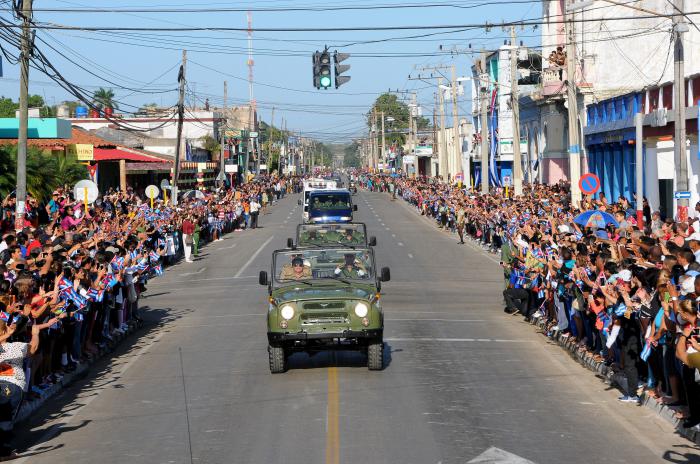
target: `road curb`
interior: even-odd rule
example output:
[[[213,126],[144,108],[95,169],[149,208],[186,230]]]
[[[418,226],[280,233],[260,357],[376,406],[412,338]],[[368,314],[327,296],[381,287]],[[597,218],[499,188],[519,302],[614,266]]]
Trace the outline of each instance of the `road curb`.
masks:
[[[546,322],[540,318],[539,319],[531,320],[530,323],[540,329],[541,333],[556,343],[563,349],[568,352],[571,357],[580,364],[593,372],[607,384],[619,388],[622,393],[626,386],[626,378],[614,369],[608,366],[602,361],[597,361],[591,353],[587,351],[581,351],[577,349],[577,344],[572,337],[565,337],[559,332],[552,336],[546,336]],[[687,429],[682,427],[682,421],[675,416],[679,409],[668,406],[659,402],[654,398],[643,392],[641,396],[641,406],[649,409],[673,425],[677,433],[695,443],[700,445],[700,432],[694,429]]]
[[[127,323],[127,328],[124,333],[112,335],[112,340],[105,345],[97,354],[84,363],[79,364],[75,371],[65,374],[62,379],[43,391],[41,397],[30,401],[24,400],[15,420],[13,424],[17,425],[27,420],[49,400],[57,395],[73,383],[85,377],[90,370],[91,366],[111,354],[115,352],[122,342],[138,331],[143,327],[143,323],[135,322]]]

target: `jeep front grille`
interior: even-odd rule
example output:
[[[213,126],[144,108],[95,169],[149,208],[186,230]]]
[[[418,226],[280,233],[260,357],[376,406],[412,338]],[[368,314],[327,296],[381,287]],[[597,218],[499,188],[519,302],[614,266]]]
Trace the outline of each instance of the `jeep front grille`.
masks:
[[[343,324],[347,324],[349,321],[346,313],[321,313],[319,314],[302,314],[300,318],[302,325],[322,325]]]
[[[341,301],[335,302],[310,302],[304,303],[303,308],[306,310],[330,310],[345,309],[345,303]]]

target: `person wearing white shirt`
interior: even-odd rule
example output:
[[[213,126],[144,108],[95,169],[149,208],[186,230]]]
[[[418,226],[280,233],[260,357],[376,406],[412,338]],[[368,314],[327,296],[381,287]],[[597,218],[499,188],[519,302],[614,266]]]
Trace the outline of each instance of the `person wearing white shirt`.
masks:
[[[258,203],[256,199],[252,199],[250,203],[251,225],[251,229],[254,229],[258,227],[258,223],[259,211],[262,205]]]

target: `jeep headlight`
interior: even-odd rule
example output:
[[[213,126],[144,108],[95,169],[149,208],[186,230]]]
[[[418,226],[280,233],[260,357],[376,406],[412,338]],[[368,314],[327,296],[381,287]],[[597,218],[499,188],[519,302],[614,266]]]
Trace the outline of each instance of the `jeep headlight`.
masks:
[[[293,317],[295,312],[293,307],[290,305],[284,305],[280,310],[280,314],[285,320],[289,320]]]
[[[357,316],[361,318],[367,316],[369,308],[368,307],[365,303],[361,302],[360,302],[355,306],[354,311]]]

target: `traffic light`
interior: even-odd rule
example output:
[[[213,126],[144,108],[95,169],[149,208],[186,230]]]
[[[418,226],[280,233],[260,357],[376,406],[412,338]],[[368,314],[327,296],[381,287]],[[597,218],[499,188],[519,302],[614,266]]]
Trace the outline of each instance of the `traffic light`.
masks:
[[[331,84],[331,58],[330,53],[326,48],[320,55],[319,62],[320,60],[319,83],[321,89],[326,89],[330,88]]]
[[[351,76],[342,76],[341,74],[349,70],[351,66],[349,65],[341,65],[340,63],[344,61],[350,57],[350,54],[336,52],[335,50],[334,55],[335,84],[336,89],[351,80]]]
[[[313,86],[318,89],[320,88],[320,57],[321,53],[317,51],[312,55],[313,71]]]

